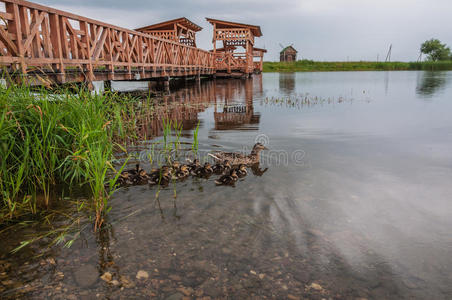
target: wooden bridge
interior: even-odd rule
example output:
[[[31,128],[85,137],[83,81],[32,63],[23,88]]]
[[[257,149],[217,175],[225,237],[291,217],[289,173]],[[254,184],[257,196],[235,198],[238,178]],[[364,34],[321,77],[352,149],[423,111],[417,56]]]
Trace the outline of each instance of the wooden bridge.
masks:
[[[214,51],[208,51],[196,48],[195,34],[202,28],[185,18],[177,19],[133,30],[123,28],[41,5],[21,0],[0,0],[0,64],[3,68],[3,75],[32,84],[40,84],[44,79],[56,83],[104,81],[109,80],[141,80],[162,79],[167,80],[171,77],[229,76],[233,75],[248,76],[254,72],[262,72],[262,61],[265,50],[254,48],[254,38],[263,35],[258,26],[207,19],[214,27]],[[223,49],[216,49],[216,41],[224,41]],[[245,52],[237,54],[233,52],[240,46],[244,46]]]

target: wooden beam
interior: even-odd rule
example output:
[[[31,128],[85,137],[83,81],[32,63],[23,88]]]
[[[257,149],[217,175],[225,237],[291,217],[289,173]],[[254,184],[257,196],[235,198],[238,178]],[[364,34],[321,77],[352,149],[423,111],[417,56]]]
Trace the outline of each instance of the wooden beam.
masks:
[[[60,33],[60,23],[59,16],[55,14],[51,14],[49,15],[50,21],[50,32],[53,55],[56,58],[58,58],[60,63],[57,66],[60,72],[64,72],[64,66],[62,61],[63,55],[62,50],[62,46]]]

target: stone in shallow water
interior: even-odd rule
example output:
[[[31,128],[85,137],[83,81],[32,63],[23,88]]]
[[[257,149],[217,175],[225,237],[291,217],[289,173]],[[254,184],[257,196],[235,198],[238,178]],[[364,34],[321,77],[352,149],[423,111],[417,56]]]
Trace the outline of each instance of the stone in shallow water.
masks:
[[[137,273],[136,277],[138,280],[143,279],[147,279],[149,278],[149,274],[145,271],[141,270],[140,269]]]
[[[166,298],[166,300],[181,300],[184,296],[184,295],[180,293],[177,293],[173,294]]]
[[[111,282],[112,280],[112,274],[109,272],[105,272],[101,277],[101,279],[105,281],[106,282]]]
[[[120,282],[124,288],[134,288],[135,286],[135,284],[126,276],[120,276]]]
[[[98,280],[98,272],[96,268],[94,266],[90,265],[81,265],[74,273],[74,277],[77,284],[82,287],[89,287],[95,284]]]
[[[177,289],[178,291],[182,293],[186,296],[191,296],[189,295],[193,294],[194,290],[192,288],[188,287],[181,287]]]
[[[121,283],[117,280],[112,280],[111,283],[115,286],[119,286],[120,284]]]
[[[222,294],[222,292],[220,288],[216,287],[213,283],[208,283],[204,288],[204,293],[212,297],[217,298],[221,296]]]
[[[321,285],[314,282],[310,284],[309,289],[313,289],[318,291],[322,291],[323,289],[323,287]]]

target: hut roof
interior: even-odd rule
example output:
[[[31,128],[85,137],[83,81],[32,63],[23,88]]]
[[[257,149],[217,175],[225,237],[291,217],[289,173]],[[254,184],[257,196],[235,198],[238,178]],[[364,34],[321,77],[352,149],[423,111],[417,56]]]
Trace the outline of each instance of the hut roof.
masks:
[[[192,22],[186,18],[184,17],[180,17],[182,18],[179,18],[147,26],[135,29],[137,31],[164,30],[171,30],[174,28],[174,24],[179,24],[187,28],[196,32],[202,30],[202,27]]]
[[[225,28],[249,28],[253,34],[254,36],[258,37],[262,36],[262,32],[260,26],[247,24],[234,22],[227,21],[209,18],[206,18],[207,21],[212,24],[216,24],[216,28],[220,28],[218,29]]]
[[[290,45],[291,46],[288,46],[283,49],[282,49],[280,53],[286,52],[287,50],[291,50],[297,53],[298,52],[294,47]]]

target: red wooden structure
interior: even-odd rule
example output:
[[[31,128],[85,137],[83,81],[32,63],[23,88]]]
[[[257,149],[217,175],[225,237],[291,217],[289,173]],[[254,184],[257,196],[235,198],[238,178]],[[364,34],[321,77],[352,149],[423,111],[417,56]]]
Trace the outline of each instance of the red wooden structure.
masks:
[[[196,32],[201,31],[202,27],[199,26],[184,17],[176,19],[167,21],[156,24],[143,27],[134,30],[146,33],[155,36],[174,41],[179,42],[183,44],[191,46],[196,47]]]
[[[218,74],[230,74],[236,72],[243,74],[249,74],[262,71],[262,65],[263,55],[267,50],[254,47],[255,41],[255,37],[260,37],[262,34],[260,26],[246,24],[226,21],[216,19],[206,18],[207,21],[213,25],[213,51],[215,62],[215,68]],[[261,59],[255,65],[254,61],[255,57]],[[217,42],[222,44],[218,47]]]
[[[229,23],[225,25],[219,21],[209,19],[214,26],[214,38],[224,41],[227,51],[215,51],[211,52],[196,48],[195,33],[202,28],[184,18],[169,21],[133,30],[123,28],[41,5],[22,0],[0,0],[0,66],[4,66],[4,70],[14,78],[20,78],[30,83],[40,84],[40,78],[45,77],[56,83],[104,80],[148,80],[154,78],[161,78],[195,76],[212,76],[219,72],[236,70],[248,74],[257,69],[262,69],[262,57],[265,50],[254,48],[254,36],[262,36],[259,26],[243,25],[235,31],[231,28],[231,24],[241,25],[237,23]],[[229,56],[232,46],[245,46],[246,52],[242,55],[236,54]],[[253,55],[261,58],[260,64],[253,63]]]

